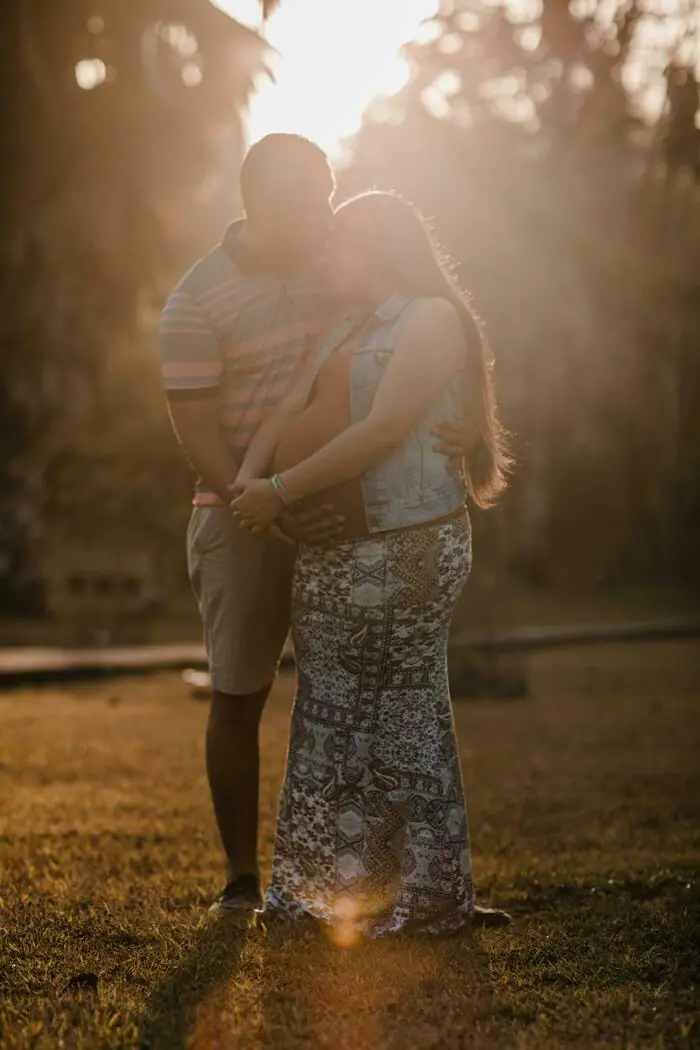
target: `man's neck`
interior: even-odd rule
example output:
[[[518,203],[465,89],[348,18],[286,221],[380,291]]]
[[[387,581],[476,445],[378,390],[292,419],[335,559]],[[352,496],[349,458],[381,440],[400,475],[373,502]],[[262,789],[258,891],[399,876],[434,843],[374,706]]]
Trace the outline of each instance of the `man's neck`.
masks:
[[[254,256],[262,263],[266,265],[271,264],[266,251],[264,242],[257,233],[257,232],[246,219],[238,235],[239,242]]]
[[[278,254],[271,250],[269,244],[253,225],[246,221],[239,235],[239,240],[262,269],[292,271],[297,264],[293,261],[280,258]]]

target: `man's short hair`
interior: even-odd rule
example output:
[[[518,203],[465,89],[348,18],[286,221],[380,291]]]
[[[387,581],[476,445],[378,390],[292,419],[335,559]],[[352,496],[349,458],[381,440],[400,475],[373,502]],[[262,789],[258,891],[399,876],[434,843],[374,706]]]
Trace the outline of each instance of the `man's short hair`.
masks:
[[[326,192],[329,199],[335,188],[335,181],[327,156],[319,146],[308,139],[295,134],[276,133],[268,135],[253,145],[245,156],[240,173],[241,193],[246,210],[255,197],[277,192],[282,193],[285,188],[293,188],[296,183],[307,186],[312,182],[318,185],[319,192]]]

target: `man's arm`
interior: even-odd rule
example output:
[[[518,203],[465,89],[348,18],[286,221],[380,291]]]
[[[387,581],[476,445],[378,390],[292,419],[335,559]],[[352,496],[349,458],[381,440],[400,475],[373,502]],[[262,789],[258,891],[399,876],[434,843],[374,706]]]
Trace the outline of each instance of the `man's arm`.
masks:
[[[235,481],[238,466],[222,437],[219,424],[219,391],[224,368],[217,332],[207,311],[200,303],[197,296],[177,287],[170,296],[161,316],[159,339],[162,373],[172,423],[187,458],[208,486],[227,503],[231,497],[227,487]]]
[[[188,460],[205,483],[227,504],[231,498],[229,487],[235,482],[238,471],[238,465],[221,435],[218,416],[218,397],[205,396],[181,398],[170,393],[168,401],[170,416],[174,429]]]

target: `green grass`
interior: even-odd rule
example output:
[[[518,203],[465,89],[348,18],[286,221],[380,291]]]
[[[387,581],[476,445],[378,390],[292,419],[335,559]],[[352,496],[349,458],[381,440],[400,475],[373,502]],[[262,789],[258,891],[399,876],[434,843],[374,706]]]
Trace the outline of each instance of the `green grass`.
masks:
[[[213,1050],[385,1050],[467,1050],[699,1046],[700,920],[700,730],[697,683],[700,647],[696,642],[577,650],[530,657],[531,698],[522,701],[457,703],[456,712],[470,813],[476,881],[481,900],[507,906],[517,917],[513,927],[445,940],[378,942],[343,951],[315,929],[236,930],[206,921],[206,906],[221,883],[222,868],[203,776],[202,740],[207,704],[192,700],[176,674],[7,694],[0,698],[0,1041],[1,1050],[113,1047]],[[275,804],[284,762],[292,679],[282,679],[264,723],[261,848],[265,873],[269,871]],[[99,976],[98,992],[61,994],[70,976],[89,970]]]

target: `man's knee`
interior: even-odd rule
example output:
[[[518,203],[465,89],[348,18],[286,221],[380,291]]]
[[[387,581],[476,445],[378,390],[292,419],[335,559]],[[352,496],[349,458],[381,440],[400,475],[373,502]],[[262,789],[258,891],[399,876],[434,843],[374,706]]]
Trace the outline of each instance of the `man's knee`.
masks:
[[[213,691],[209,723],[210,727],[227,727],[236,728],[257,727],[267,698],[271,689],[271,685],[267,685],[261,689],[255,692],[247,694],[229,694],[217,690]]]

